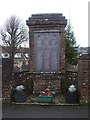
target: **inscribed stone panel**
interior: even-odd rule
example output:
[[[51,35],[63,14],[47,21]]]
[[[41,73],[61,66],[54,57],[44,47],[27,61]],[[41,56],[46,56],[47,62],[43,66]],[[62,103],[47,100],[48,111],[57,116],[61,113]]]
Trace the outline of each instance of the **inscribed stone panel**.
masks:
[[[35,57],[35,71],[41,72],[39,71],[46,72],[56,72],[60,70],[60,34],[57,32],[37,32],[35,33],[34,34],[34,41]]]

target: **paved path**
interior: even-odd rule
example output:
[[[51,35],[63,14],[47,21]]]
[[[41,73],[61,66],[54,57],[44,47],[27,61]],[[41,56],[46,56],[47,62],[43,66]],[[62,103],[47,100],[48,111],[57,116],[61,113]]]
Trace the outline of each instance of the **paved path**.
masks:
[[[32,105],[13,105],[9,106],[3,106],[2,109],[3,118],[88,118],[88,107],[86,106],[79,106],[81,107],[77,106],[48,106]]]

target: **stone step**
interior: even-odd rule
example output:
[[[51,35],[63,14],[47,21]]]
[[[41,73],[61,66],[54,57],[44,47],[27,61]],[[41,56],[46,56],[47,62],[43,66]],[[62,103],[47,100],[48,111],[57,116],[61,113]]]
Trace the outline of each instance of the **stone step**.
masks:
[[[79,103],[75,104],[62,103],[55,104],[49,103],[39,103],[35,102],[33,103],[25,103],[27,102],[20,103],[12,102],[12,104],[14,104],[21,105],[19,104],[24,105],[54,105],[58,106],[56,105],[65,106],[79,106],[80,104]]]

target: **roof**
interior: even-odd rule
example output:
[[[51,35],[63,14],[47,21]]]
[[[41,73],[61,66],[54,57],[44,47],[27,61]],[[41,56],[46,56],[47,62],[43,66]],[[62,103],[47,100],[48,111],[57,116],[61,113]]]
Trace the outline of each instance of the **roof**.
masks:
[[[88,60],[90,60],[90,54],[81,54],[83,55],[79,56],[79,59]]]
[[[16,51],[16,53],[20,53],[21,50],[23,53],[29,53],[29,48],[20,47],[22,48],[18,48]],[[7,53],[7,51],[5,49],[9,50],[9,47],[3,47],[2,45],[2,53]]]
[[[90,47],[78,47],[80,48],[74,48],[79,52],[77,53],[84,54],[90,54]]]

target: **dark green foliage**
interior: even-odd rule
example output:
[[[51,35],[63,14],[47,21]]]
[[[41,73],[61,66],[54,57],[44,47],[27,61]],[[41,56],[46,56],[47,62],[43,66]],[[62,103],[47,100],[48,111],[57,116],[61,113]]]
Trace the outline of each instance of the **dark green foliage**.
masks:
[[[67,79],[65,81],[65,91],[68,91],[68,89],[70,85],[70,81],[71,80]]]
[[[66,63],[69,64],[73,65],[77,65],[77,60],[78,62],[77,55],[78,55],[77,50],[74,49],[79,46],[76,46],[76,41],[73,30],[72,29],[70,22],[69,23],[66,28],[65,33],[65,38],[66,46],[65,44],[66,48],[65,52],[66,56]]]

